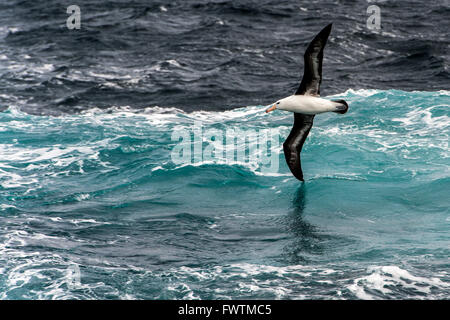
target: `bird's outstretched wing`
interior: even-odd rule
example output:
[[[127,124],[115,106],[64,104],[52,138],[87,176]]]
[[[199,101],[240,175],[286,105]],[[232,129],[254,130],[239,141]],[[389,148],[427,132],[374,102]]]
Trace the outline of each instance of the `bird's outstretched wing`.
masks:
[[[313,124],[314,115],[307,115],[296,113],[294,113],[294,124],[292,129],[288,137],[284,143],[283,148],[285,156],[286,161],[292,173],[295,177],[301,181],[304,181],[303,176],[302,168],[301,167],[300,152]]]
[[[304,56],[304,74],[300,86],[295,94],[298,95],[312,95],[316,96],[320,95],[320,86],[322,78],[322,68],[323,52],[333,24],[329,24],[312,40],[307,49]],[[314,115],[309,115],[294,113],[294,125],[288,137],[284,143],[283,148],[287,164],[295,177],[301,181],[304,181],[301,165],[300,153],[304,143],[313,125]]]
[[[330,24],[322,29],[320,33],[312,40],[307,49],[304,55],[304,74],[300,86],[294,95],[320,95],[320,86],[322,78],[322,69],[323,51],[332,28],[332,24]]]

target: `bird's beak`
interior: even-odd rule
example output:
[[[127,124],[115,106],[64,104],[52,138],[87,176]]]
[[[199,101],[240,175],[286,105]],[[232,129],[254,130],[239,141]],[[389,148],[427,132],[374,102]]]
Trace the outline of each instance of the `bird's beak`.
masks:
[[[275,110],[276,109],[276,105],[275,104],[273,105],[264,112],[268,113]]]

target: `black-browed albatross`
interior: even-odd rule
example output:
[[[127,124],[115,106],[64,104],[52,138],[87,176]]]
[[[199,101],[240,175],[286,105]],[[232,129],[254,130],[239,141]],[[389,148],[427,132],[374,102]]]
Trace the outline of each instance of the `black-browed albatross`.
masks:
[[[329,24],[311,41],[304,55],[304,74],[300,86],[295,94],[278,101],[265,111],[267,113],[277,109],[294,112],[294,125],[288,137],[283,145],[284,154],[288,165],[293,175],[301,181],[304,181],[301,165],[300,154],[303,145],[313,125],[313,120],[316,114],[327,112],[334,112],[342,114],[346,113],[348,109],[348,104],[343,100],[328,100],[320,98],[320,86],[322,78],[322,68],[323,52],[333,24]]]

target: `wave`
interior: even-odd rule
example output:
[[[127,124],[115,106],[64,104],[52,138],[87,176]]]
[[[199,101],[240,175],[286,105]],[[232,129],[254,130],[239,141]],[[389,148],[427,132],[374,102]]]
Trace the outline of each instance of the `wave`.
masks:
[[[348,279],[344,274],[341,266],[336,265],[319,268],[307,265],[277,266],[245,263],[212,267],[208,269],[193,267],[183,267],[169,270],[160,274],[154,274],[158,277],[170,277],[173,281],[173,285],[167,288],[167,293],[163,293],[159,298],[176,295],[182,299],[201,299],[205,297],[213,297],[217,299],[231,299],[237,296],[242,299],[251,298],[255,296],[262,297],[266,299],[320,299],[326,296],[332,299],[387,299],[403,297],[409,299],[443,299],[449,287],[449,283],[433,277],[418,277],[397,266],[374,266],[367,269],[369,275],[354,279]],[[344,285],[350,281],[354,283],[350,285]],[[315,285],[311,288],[311,280]],[[364,273],[358,270],[359,274]]]
[[[102,170],[117,170],[125,155],[131,155],[145,162],[144,157],[148,158],[146,166],[153,172],[178,170],[187,166],[197,167],[213,165],[235,167],[242,167],[256,175],[281,176],[289,175],[283,159],[281,144],[290,131],[292,116],[287,113],[279,112],[269,117],[264,112],[265,106],[254,106],[218,112],[210,111],[187,112],[176,108],[154,107],[138,110],[126,106],[84,111],[79,114],[56,116],[34,116],[21,111],[16,107],[10,107],[0,115],[0,133],[4,139],[0,149],[3,156],[0,160],[4,188],[36,183],[36,172],[58,170],[51,175],[70,173],[83,173],[94,168]],[[319,164],[343,162],[344,166],[349,157],[359,158],[358,167],[351,169],[350,175],[359,178],[389,176],[388,172],[395,166],[414,176],[425,169],[424,163],[433,163],[438,170],[446,167],[445,161],[448,157],[448,134],[450,126],[450,118],[448,114],[448,101],[449,91],[427,92],[407,92],[395,90],[350,90],[327,98],[342,97],[350,101],[350,113],[343,118],[332,115],[323,115],[316,117],[316,123],[305,146],[304,160],[307,165],[314,157]],[[225,158],[225,152],[228,146],[225,140],[214,141],[200,135],[201,140],[213,147],[215,156],[210,159],[205,159],[204,148],[200,151],[204,154],[192,154],[188,161],[175,166],[170,153],[179,141],[172,137],[173,132],[186,132],[192,136],[197,124],[204,133],[213,129],[224,137],[231,131],[258,134],[270,129],[271,134],[278,136],[278,143],[269,149],[279,164],[275,171],[263,173],[259,157],[249,157],[249,144],[258,144],[257,137],[249,135],[235,146],[246,151],[244,160]],[[339,177],[325,172],[316,172],[312,177]],[[378,168],[373,166],[374,161],[381,161],[386,164]],[[400,178],[397,171],[392,178]],[[447,170],[440,171],[446,178]],[[428,158],[422,158],[425,151]]]
[[[396,297],[400,292],[409,299],[446,299],[444,292],[450,289],[450,284],[435,277],[430,278],[414,276],[409,272],[397,266],[374,266],[367,269],[368,275],[357,278],[353,280],[353,284],[347,286],[348,289],[355,294],[357,298],[366,300],[381,299],[391,299]]]

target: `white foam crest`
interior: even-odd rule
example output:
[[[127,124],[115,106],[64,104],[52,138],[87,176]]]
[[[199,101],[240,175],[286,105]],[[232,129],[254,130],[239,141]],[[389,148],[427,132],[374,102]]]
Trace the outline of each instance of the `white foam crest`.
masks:
[[[61,167],[67,167],[75,162],[80,168],[80,172],[83,172],[82,168],[84,159],[98,162],[102,167],[109,167],[109,164],[101,161],[99,157],[100,150],[109,147],[114,147],[114,144],[110,142],[118,137],[106,138],[102,140],[91,141],[81,144],[77,143],[64,145],[56,144],[46,147],[23,146],[14,144],[0,144],[0,168],[18,169],[7,164],[12,163],[24,163],[29,165],[22,170],[28,171],[35,170],[40,170],[48,168],[50,164],[40,163],[43,162],[51,161],[52,166]]]
[[[376,94],[382,92],[382,90],[374,89],[354,89],[350,88],[345,91],[345,92],[327,96],[327,98],[335,97],[340,96],[344,96],[353,95],[357,96],[368,97]]]
[[[78,201],[82,202],[80,201],[86,200],[90,198],[90,194],[80,194],[75,197]]]
[[[3,188],[7,189],[8,188],[15,188],[37,184],[38,182],[37,176],[35,175],[22,176],[18,174],[0,169],[0,184]]]
[[[200,280],[208,280],[217,278],[228,279],[238,276],[242,278],[252,278],[259,275],[266,274],[272,274],[281,277],[294,274],[297,275],[301,275],[306,277],[311,275],[315,268],[301,265],[283,266],[275,266],[244,263],[238,263],[225,266],[216,266],[211,269],[206,269],[183,266],[177,269],[172,269],[168,272],[180,275],[190,275]],[[334,270],[328,269],[328,272],[334,272]]]
[[[121,75],[114,74],[98,73],[93,71],[89,71],[86,73],[90,76],[103,79],[111,80],[116,79],[127,80],[131,79],[131,76],[129,75],[125,75],[121,76]]]
[[[179,64],[179,62],[173,59],[170,59],[168,60],[161,61],[150,67],[148,70],[152,71],[161,72],[171,72],[168,70],[163,69],[163,64],[166,63],[179,68],[183,67]]]
[[[15,61],[11,60],[6,57],[5,62],[6,60],[6,68],[11,71],[17,73],[22,76],[26,76],[40,74],[46,74],[55,70],[54,65],[49,63],[33,63],[21,61]],[[23,58],[28,59],[25,55]]]
[[[44,64],[38,65],[32,67],[31,70],[38,73],[45,73],[53,71],[55,69],[53,64],[49,64],[48,63]]]
[[[1,156],[0,161],[4,161],[16,163],[22,162],[23,163],[34,163],[43,161],[52,160],[56,166],[66,166],[74,161],[73,157],[67,157],[75,152],[83,155],[88,159],[98,159],[98,151],[93,148],[95,147],[81,146],[71,146],[53,145],[52,147],[36,148],[25,148],[17,147],[14,145],[10,145],[0,144],[0,152]]]
[[[73,120],[77,119],[76,117],[81,116],[94,123],[105,126],[111,125],[115,127],[117,126],[116,120],[119,121],[124,118],[128,118],[130,120],[135,120],[135,124],[138,125],[146,126],[150,125],[154,127],[163,126],[170,124],[176,124],[180,122],[180,115],[185,114],[182,110],[175,108],[165,108],[157,106],[143,109],[134,109],[128,106],[113,106],[113,107],[106,109],[93,108],[82,112],[78,115],[73,116]]]
[[[89,142],[85,145],[54,145],[50,147],[37,147],[29,146],[23,147],[18,145],[4,144],[0,144],[0,185],[4,188],[11,188],[26,187],[28,192],[35,190],[33,188],[41,186],[41,180],[47,175],[51,176],[68,175],[75,170],[80,173],[84,173],[83,167],[84,161],[88,160],[108,170],[116,168],[108,163],[100,160],[100,150],[107,147],[111,148],[116,146],[109,143],[110,138],[105,140]],[[83,195],[78,195],[76,200],[81,201],[88,199],[89,196]],[[66,168],[72,165],[76,165],[72,168],[64,171],[54,169],[57,168],[61,169]],[[19,164],[25,164],[26,166],[22,168]]]
[[[170,284],[167,286],[167,290],[175,292],[177,295],[182,294],[184,295],[182,299],[185,300],[200,300],[200,297],[194,294],[194,291],[185,283],[180,283],[178,284]]]
[[[3,211],[9,209],[16,209],[16,207],[12,205],[4,204],[0,204],[0,211]]]
[[[367,181],[367,178],[358,174],[354,173],[343,173],[335,172],[332,174],[327,175],[319,174],[315,175],[310,178],[309,180],[330,179],[338,180],[359,181]]]
[[[361,147],[368,148],[368,150],[390,153],[402,152],[404,157],[408,157],[410,153],[421,149],[438,148],[442,157],[448,157],[450,154],[448,147],[448,137],[447,132],[450,127],[449,117],[443,116],[431,118],[428,110],[413,110],[404,118],[395,118],[391,120],[402,122],[401,126],[407,130],[406,132],[398,132],[395,128],[388,126],[383,128],[372,125],[368,125],[360,127],[356,125],[333,125],[321,127],[317,126],[311,136],[319,135],[321,144],[328,144],[332,143],[345,144],[352,146],[357,144]],[[345,138],[340,137],[345,135]]]
[[[39,255],[36,257],[29,257],[19,265],[5,270],[7,277],[5,282],[7,289],[0,294],[0,299],[9,299],[9,292],[14,292],[19,290],[23,292],[21,296],[22,299],[36,299],[40,300],[55,299],[75,299],[76,297],[67,287],[67,271],[70,265],[61,258],[57,256],[45,256]],[[47,284],[44,290],[37,291],[30,288],[35,282],[42,284]],[[58,265],[64,267],[47,267],[50,265]]]
[[[124,117],[141,117],[149,122],[153,124],[165,124],[170,123],[177,124],[181,119],[186,120],[190,120],[190,122],[199,121],[205,123],[214,123],[232,120],[239,120],[246,119],[250,116],[259,116],[264,119],[265,115],[265,106],[252,106],[232,109],[224,111],[206,111],[202,110],[190,112],[186,112],[180,109],[172,107],[149,106],[143,109],[134,109],[128,106],[113,106],[113,107],[106,109],[93,108],[82,112],[81,115],[89,117],[95,116],[101,119],[112,119]],[[284,119],[287,115],[282,115]]]
[[[410,289],[410,298],[423,299],[430,299],[429,295],[432,287],[438,287],[441,289],[450,289],[450,284],[443,281],[437,278],[429,278],[414,276],[409,272],[397,266],[373,266],[366,269],[369,275],[355,279],[351,285],[347,286],[348,289],[355,294],[358,298],[367,300],[378,299],[384,299],[395,296],[395,289],[398,287]],[[369,291],[375,291],[379,293],[379,295],[375,295]]]
[[[255,296],[255,294],[265,296],[270,296],[276,299],[290,298],[303,299],[312,297],[299,293],[302,288],[307,289],[308,287],[307,283],[310,277],[314,276],[325,277],[337,271],[328,268],[323,270],[318,270],[314,267],[301,265],[283,266],[260,265],[248,263],[240,263],[223,266],[215,266],[207,269],[187,267],[174,268],[163,273],[162,276],[168,274],[175,277],[178,281],[184,284],[194,278],[196,282],[205,282],[209,283],[212,281],[219,283],[228,283],[230,280],[237,284],[240,296]],[[226,298],[228,290],[224,289],[216,289],[213,291],[220,296]]]
[[[186,114],[194,120],[199,120],[207,122],[214,122],[226,120],[231,120],[247,118],[249,116],[256,115],[260,115],[261,117],[265,115],[265,107],[257,106],[251,106],[247,107],[239,108],[223,111],[218,112],[214,111],[196,111]]]
[[[405,117],[399,118],[394,118],[391,120],[400,122],[407,128],[414,126],[419,127],[425,124],[425,129],[443,130],[450,127],[450,117],[446,115],[438,116],[433,117],[432,113],[431,111],[435,108],[443,106],[448,108],[450,105],[436,105],[424,109],[416,108],[410,112],[406,113]]]
[[[277,177],[288,176],[292,175],[289,173],[271,172],[268,167],[255,160],[253,161],[245,162],[234,160],[229,160],[225,158],[215,158],[211,160],[206,160],[195,162],[184,163],[177,165],[174,167],[160,166],[156,166],[150,170],[153,172],[162,171],[167,171],[178,170],[187,167],[200,167],[210,165],[227,166],[225,167],[235,166],[243,168],[251,172],[255,175],[260,176]],[[279,155],[281,150],[276,149],[276,154]],[[275,152],[273,149],[271,152]]]
[[[216,266],[207,268],[183,267],[170,269],[161,275],[175,277],[176,282],[186,283],[192,281],[199,283],[227,283],[231,281],[237,285],[240,295],[254,296],[256,294],[264,296],[270,295],[278,299],[289,298],[301,299],[306,298],[310,299],[315,297],[315,293],[304,295],[305,290],[310,289],[311,281],[335,286],[336,299],[342,299],[342,291],[337,289],[344,287],[360,299],[379,299],[398,298],[399,294],[404,297],[406,291],[407,298],[432,299],[445,298],[445,294],[450,287],[449,283],[435,277],[416,276],[397,266],[374,266],[367,269],[368,275],[354,279],[352,284],[348,284],[349,278],[343,278],[343,272],[326,267],[319,269],[315,266],[300,265],[282,266],[259,265],[248,263],[239,263],[223,266]],[[225,297],[229,289],[234,291],[234,287],[214,291]]]
[[[98,225],[109,225],[112,223],[106,222],[101,222],[97,221],[94,219],[72,219],[67,222],[69,222],[76,225],[77,226],[81,224],[85,224]]]
[[[0,254],[3,264],[1,268],[1,273],[5,286],[0,294],[0,299],[3,300],[17,297],[18,292],[20,292],[20,299],[77,299],[77,295],[71,289],[79,290],[83,290],[83,298],[88,298],[92,289],[98,287],[106,288],[105,283],[83,283],[82,273],[80,283],[73,283],[68,276],[69,268],[74,264],[56,253],[43,253],[39,251],[21,250],[25,247],[37,243],[41,246],[57,248],[66,250],[74,246],[78,246],[77,242],[82,241],[72,239],[73,243],[68,243],[66,237],[63,243],[59,237],[46,235],[36,232],[31,233],[23,230],[13,230],[3,235],[3,239],[0,243]],[[36,284],[37,284],[43,289],[35,290]],[[68,284],[73,284],[72,289]],[[116,296],[120,293],[115,292]]]
[[[450,96],[450,90],[439,90],[438,93],[440,95]]]
[[[29,115],[22,111],[21,111],[19,107],[15,105],[10,105],[6,110],[1,113],[0,112],[0,116],[2,116],[6,115],[10,117],[12,116],[13,117],[20,118],[28,116]],[[8,98],[16,98],[13,96],[6,95],[3,97]],[[0,127],[3,127],[5,124],[6,123],[0,122]],[[25,100],[21,100],[21,103],[25,103]]]

